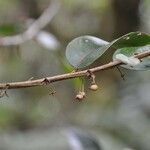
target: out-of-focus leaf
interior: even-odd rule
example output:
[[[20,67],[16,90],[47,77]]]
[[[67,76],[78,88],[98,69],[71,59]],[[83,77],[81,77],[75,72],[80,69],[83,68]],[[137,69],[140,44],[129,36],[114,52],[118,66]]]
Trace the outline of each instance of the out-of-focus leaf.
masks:
[[[65,59],[60,59],[61,63],[61,67],[65,73],[70,72],[71,72],[75,69],[67,63]],[[74,78],[71,80],[76,90],[77,89],[81,86],[81,79],[79,78]]]
[[[0,28],[0,34],[4,36],[8,35],[12,35],[18,32],[18,27],[15,25],[11,24],[7,24],[5,25],[1,25]]]
[[[128,47],[119,49],[114,53],[113,57],[114,61],[116,59],[116,55],[118,54],[122,54],[128,57],[130,57],[134,55],[135,53],[139,53],[147,51],[150,51],[150,45],[146,45],[148,46],[136,47]],[[138,64],[134,66],[131,66],[127,64],[128,65],[120,65],[123,67],[128,69],[137,70],[149,70],[150,68],[150,56],[143,58],[141,62],[141,63]]]
[[[150,44],[150,36],[147,34],[139,32],[131,32],[109,43],[98,38],[90,36],[82,36],[75,39],[68,44],[66,51],[66,56],[70,64],[76,68],[83,68],[88,66],[105,53],[109,48],[114,48],[110,50],[116,51],[115,50],[117,49],[127,47],[133,47],[144,46]]]
[[[77,38],[76,38],[69,43],[66,50],[66,56],[70,64],[74,66],[76,68],[83,68],[90,65],[92,63],[104,53],[106,48],[104,47],[108,45],[108,42],[102,40],[98,38],[91,36],[82,36]]]

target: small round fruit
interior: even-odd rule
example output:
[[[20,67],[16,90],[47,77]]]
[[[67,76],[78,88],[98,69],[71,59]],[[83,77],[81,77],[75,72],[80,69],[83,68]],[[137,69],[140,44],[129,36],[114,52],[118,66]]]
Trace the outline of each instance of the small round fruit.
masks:
[[[81,94],[77,94],[76,97],[76,99],[81,100],[85,97]]]
[[[96,91],[98,88],[99,87],[95,84],[92,84],[90,87],[91,90]]]
[[[84,91],[78,93],[81,94],[83,97],[83,99],[86,95]]]

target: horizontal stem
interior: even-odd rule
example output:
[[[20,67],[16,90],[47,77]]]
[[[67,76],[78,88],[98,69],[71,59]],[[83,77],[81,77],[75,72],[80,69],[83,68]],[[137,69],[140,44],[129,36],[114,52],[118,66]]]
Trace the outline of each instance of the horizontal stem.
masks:
[[[30,80],[18,82],[2,83],[0,83],[0,89],[9,89],[24,88],[38,86],[43,86],[49,84],[53,82],[62,81],[60,80],[65,80],[69,79],[83,76],[87,76],[89,71],[95,73],[93,72],[98,72],[100,71],[109,69],[119,65],[124,64],[120,61],[117,60],[110,62],[106,64],[93,68],[80,71],[68,73],[67,74],[63,74],[54,76],[48,77],[43,78],[34,80]],[[140,53],[134,56],[137,58],[142,59],[142,58],[150,56],[150,51],[145,51],[147,52],[145,52]]]

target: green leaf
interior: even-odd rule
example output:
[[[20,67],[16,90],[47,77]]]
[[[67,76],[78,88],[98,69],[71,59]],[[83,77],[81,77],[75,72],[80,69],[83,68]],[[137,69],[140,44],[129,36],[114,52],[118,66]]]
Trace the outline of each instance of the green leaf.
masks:
[[[115,52],[113,56],[113,60],[117,59],[115,58],[117,54],[122,54],[128,57],[134,56],[135,53],[139,53],[147,51],[150,51],[150,45],[145,45],[147,46],[137,47],[128,47],[119,49]],[[143,58],[140,64],[134,66],[126,65],[122,65],[120,66],[127,69],[138,70],[149,70],[150,68],[150,56]]]
[[[21,28],[17,25],[13,24],[6,24],[4,25],[0,25],[0,34],[4,36],[11,35],[12,35],[19,32],[19,28]]]
[[[66,49],[66,56],[70,64],[74,66],[76,68],[83,68],[90,65],[92,63],[104,53],[106,48],[103,46],[108,45],[108,42],[102,40],[98,38],[91,36],[82,36],[77,38],[76,38],[69,43]]]
[[[150,44],[150,35],[145,33],[139,32],[132,32],[130,33],[129,33],[111,42],[111,46],[115,48],[116,49],[126,47],[133,47],[144,46]]]
[[[83,68],[88,66],[101,56],[107,51],[109,52],[110,51],[112,53],[108,53],[111,54],[118,49],[128,47],[133,47],[144,46],[150,44],[150,36],[147,34],[139,32],[131,32],[109,43],[98,38],[90,36],[82,36],[75,39],[70,42],[67,47],[66,52],[66,56],[70,64],[76,68]]]

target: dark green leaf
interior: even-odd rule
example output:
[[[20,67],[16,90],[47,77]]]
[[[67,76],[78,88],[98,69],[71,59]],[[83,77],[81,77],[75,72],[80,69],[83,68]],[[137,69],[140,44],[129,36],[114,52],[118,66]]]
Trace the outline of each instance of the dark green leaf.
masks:
[[[144,46],[150,44],[150,35],[148,34],[147,34],[140,32],[133,32],[129,33],[111,42],[111,46],[115,48],[116,49],[126,47],[133,47]]]

